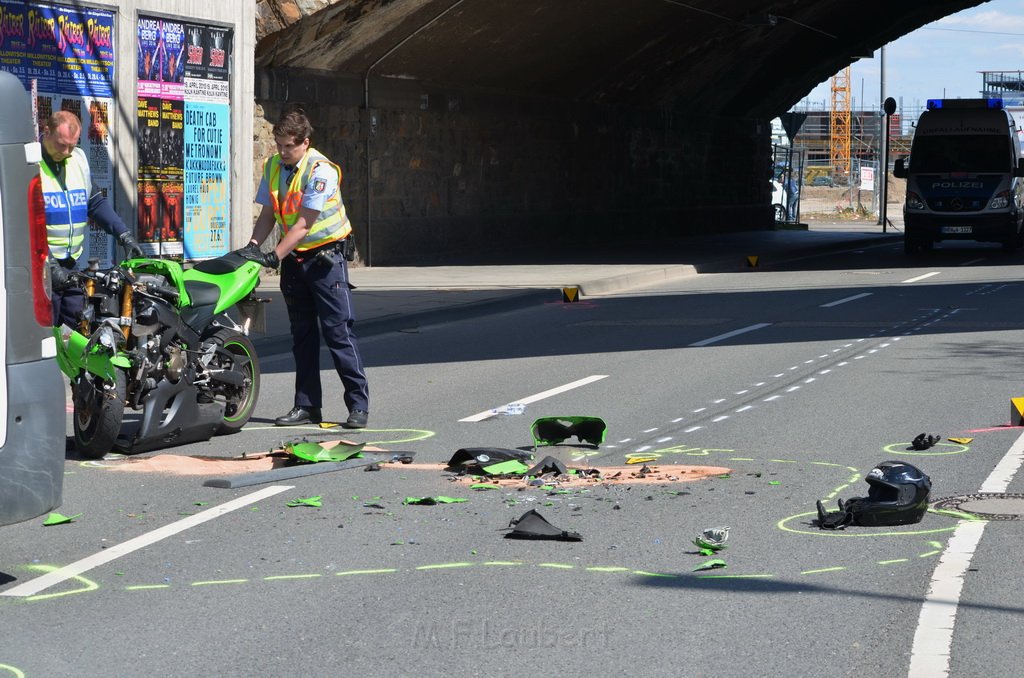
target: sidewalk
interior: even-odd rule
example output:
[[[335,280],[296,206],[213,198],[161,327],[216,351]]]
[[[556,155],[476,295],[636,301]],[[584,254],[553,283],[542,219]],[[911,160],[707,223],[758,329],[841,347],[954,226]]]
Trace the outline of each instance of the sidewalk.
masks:
[[[395,267],[351,267],[350,272],[356,316],[356,335],[362,337],[413,328],[424,324],[455,321],[562,299],[562,287],[578,287],[582,296],[607,295],[703,273],[735,271],[749,268],[748,257],[757,257],[759,268],[816,254],[869,246],[902,239],[902,233],[890,228],[883,235],[881,225],[859,222],[813,223],[807,230],[793,229],[704,235],[657,243],[642,244],[612,252],[590,251],[535,254],[530,262],[519,261],[498,265]],[[251,332],[259,354],[266,355],[291,351],[288,317],[276,276],[267,276],[259,289],[260,296],[273,300],[266,307],[266,332]]]

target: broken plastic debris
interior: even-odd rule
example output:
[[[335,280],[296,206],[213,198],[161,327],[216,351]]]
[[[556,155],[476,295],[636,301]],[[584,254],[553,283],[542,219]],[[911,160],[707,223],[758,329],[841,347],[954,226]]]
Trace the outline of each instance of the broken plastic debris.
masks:
[[[66,516],[60,513],[51,512],[45,520],[43,524],[45,526],[50,526],[69,523],[82,515],[81,513],[70,516]]]
[[[321,501],[322,497],[318,495],[305,498],[300,498],[290,501],[286,505],[289,507],[308,506],[315,507],[319,507],[322,505]]]
[[[723,568],[727,568],[727,564],[722,559],[713,559],[704,562],[693,569],[693,571],[698,571]]]
[[[549,539],[565,541],[581,541],[582,537],[578,533],[557,528],[550,523],[534,509],[530,509],[519,518],[510,520],[509,527],[513,528],[511,532],[505,535],[506,538],[533,539]]]
[[[516,459],[511,460],[489,465],[482,468],[484,472],[490,475],[515,474],[524,474],[530,469],[527,465]]]
[[[330,461],[335,462],[362,457],[361,453],[366,444],[349,445],[351,444],[340,443],[328,449],[317,443],[304,442],[289,443],[284,446],[285,453],[299,460],[309,462],[317,462]]]
[[[525,451],[505,448],[485,447],[459,448],[448,461],[447,468],[452,471],[473,474],[484,474],[483,467],[510,460],[517,460],[524,463],[533,459],[532,454]]]
[[[533,422],[531,430],[536,446],[558,444],[573,436],[580,442],[586,442],[597,447],[604,442],[607,428],[606,424],[601,418],[590,416],[558,416],[556,417],[542,417]]]
[[[703,550],[709,550],[713,552],[726,548],[725,543],[728,540],[730,527],[726,526],[719,527],[705,528],[694,540],[694,544]]]
[[[407,497],[404,499],[403,504],[410,505],[431,505],[442,504],[463,503],[469,501],[464,498],[456,498],[444,496],[437,496],[435,497]]]
[[[546,456],[526,472],[529,475],[539,476],[549,473],[555,473],[559,475],[564,475],[568,474],[568,469],[564,463],[557,459],[551,456]]]
[[[499,489],[502,487],[500,485],[489,483],[476,483],[469,486],[470,489],[475,490],[484,490]]]
[[[947,439],[951,442],[966,445],[973,441],[973,438],[967,437],[951,437]]]
[[[626,460],[626,464],[638,464],[652,462],[656,462],[659,458],[656,456],[644,456],[642,457],[632,457]]]

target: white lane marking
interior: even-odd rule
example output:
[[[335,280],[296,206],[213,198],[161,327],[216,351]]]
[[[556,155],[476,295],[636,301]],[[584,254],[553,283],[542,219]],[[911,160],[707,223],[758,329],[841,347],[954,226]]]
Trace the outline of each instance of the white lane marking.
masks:
[[[959,265],[962,266],[967,266],[972,265],[976,263],[982,262],[986,260],[985,258],[979,258],[971,260],[970,260]]]
[[[0,595],[17,597],[30,596],[94,568],[181,532],[185,530],[294,487],[278,485],[269,487],[233,500],[144,534],[63,567],[0,593]]]
[[[690,433],[698,430],[702,428],[703,428],[703,426],[697,425],[696,426],[692,426],[684,430],[684,433]]]
[[[870,296],[873,294],[871,293],[862,293],[859,294],[840,299],[835,301],[820,305],[821,308],[829,308]]]
[[[720,415],[720,416],[713,418],[711,422],[716,423],[726,420],[730,417],[727,415]]]
[[[703,340],[690,344],[689,347],[702,347],[752,331],[758,330],[770,326],[772,323],[758,323],[753,325],[735,330]]]
[[[608,375],[591,375],[591,376],[533,395],[524,397],[510,402],[519,403],[525,405],[589,384],[602,379],[607,378]],[[491,410],[487,410],[459,420],[461,422],[478,422],[496,415]]]
[[[779,395],[773,395],[763,399],[764,402],[769,402],[777,399],[781,397],[783,397]]]
[[[942,678],[949,675],[951,652],[955,620],[966,573],[983,534],[987,521],[960,521],[936,567],[920,613],[912,647],[908,678]],[[1024,461],[1024,434],[1020,435],[981,486],[980,492],[1005,492]]]
[[[746,405],[744,406],[739,408],[734,412],[738,413],[742,412],[747,411],[753,408],[753,406],[751,405]]]
[[[905,280],[901,281],[903,283],[913,283],[941,274],[937,271],[933,271],[928,273]]]

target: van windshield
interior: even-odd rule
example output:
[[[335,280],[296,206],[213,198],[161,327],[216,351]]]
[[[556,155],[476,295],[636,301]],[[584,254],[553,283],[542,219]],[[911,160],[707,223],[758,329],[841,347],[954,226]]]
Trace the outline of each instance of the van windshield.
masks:
[[[1005,135],[950,135],[948,136],[928,136],[915,138],[912,148],[910,170],[916,173],[983,172],[1006,172],[1011,170],[1010,161],[1012,151],[1009,137]]]

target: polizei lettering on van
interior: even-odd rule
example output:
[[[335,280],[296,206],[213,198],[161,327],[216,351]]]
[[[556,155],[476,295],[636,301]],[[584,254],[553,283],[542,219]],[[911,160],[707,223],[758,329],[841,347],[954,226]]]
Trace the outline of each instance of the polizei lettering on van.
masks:
[[[958,125],[928,126],[921,126],[914,133],[923,136],[960,135],[977,135],[1006,134],[1006,128],[998,126],[973,124],[966,124],[962,123]]]
[[[957,189],[962,188],[981,189],[985,187],[984,182],[974,181],[936,181],[931,183],[930,188],[935,189]]]

